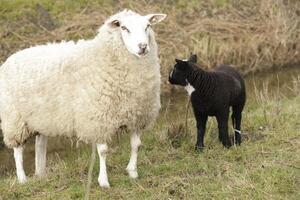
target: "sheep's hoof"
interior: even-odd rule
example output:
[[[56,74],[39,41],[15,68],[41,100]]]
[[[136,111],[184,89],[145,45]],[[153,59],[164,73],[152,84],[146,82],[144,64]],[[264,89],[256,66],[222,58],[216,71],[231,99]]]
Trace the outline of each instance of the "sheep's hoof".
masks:
[[[110,188],[110,185],[108,181],[107,180],[103,181],[102,180],[98,180],[99,184],[101,188]]]
[[[18,179],[18,182],[21,184],[25,184],[27,182],[27,178],[26,177],[22,177]]]
[[[35,176],[37,176],[39,178],[45,178],[46,177],[46,173],[44,172],[35,172]]]
[[[130,178],[134,179],[138,178],[138,174],[136,170],[127,170],[128,173]]]

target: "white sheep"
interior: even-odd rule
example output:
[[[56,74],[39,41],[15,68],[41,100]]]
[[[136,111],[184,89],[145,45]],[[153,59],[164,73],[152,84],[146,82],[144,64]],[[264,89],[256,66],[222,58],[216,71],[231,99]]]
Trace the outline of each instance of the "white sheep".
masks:
[[[151,14],[143,16],[129,10],[125,10],[110,17],[100,28],[96,37],[90,40],[81,40],[76,43],[72,42],[65,42],[36,46],[18,52],[10,56],[0,69],[0,114],[5,143],[9,148],[13,148],[18,180],[22,183],[27,181],[23,166],[23,147],[26,140],[30,137],[36,135],[36,143],[35,147],[36,153],[36,175],[45,176],[47,136],[59,136],[76,137],[88,143],[97,143],[97,148],[100,160],[100,171],[98,181],[101,187],[109,187],[106,169],[106,154],[111,137],[122,127],[126,127],[131,134],[131,155],[127,170],[131,178],[138,178],[137,167],[137,158],[138,148],[141,144],[140,137],[142,131],[152,126],[160,110],[160,67],[155,37],[151,26],[163,20],[167,16],[163,14]]]

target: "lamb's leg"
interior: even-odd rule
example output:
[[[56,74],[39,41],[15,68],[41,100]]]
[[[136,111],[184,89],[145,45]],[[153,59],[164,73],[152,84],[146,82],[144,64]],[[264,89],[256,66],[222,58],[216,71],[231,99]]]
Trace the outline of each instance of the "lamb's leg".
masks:
[[[236,112],[234,113],[235,123],[234,129],[235,133],[235,143],[239,145],[241,144],[241,120],[242,116],[241,112]]]
[[[138,149],[141,144],[140,135],[139,135],[135,133],[131,135],[131,153],[130,160],[128,164],[126,169],[128,173],[131,178],[137,178],[138,176],[137,169],[137,165]]]
[[[100,187],[102,187],[109,188],[110,186],[108,180],[106,168],[106,157],[108,148],[106,144],[97,144],[97,150],[99,155],[100,163],[100,168],[98,180]]]
[[[228,124],[229,110],[228,112],[224,112],[220,113],[216,116],[218,124],[219,134],[222,138],[222,143],[225,147],[229,148],[232,145],[230,139],[229,140],[228,129]]]
[[[46,162],[47,144],[48,139],[46,136],[42,135],[38,135],[36,136],[35,149],[35,174],[40,177],[44,176],[46,173]]]
[[[20,147],[15,147],[13,148],[14,152],[14,156],[16,167],[17,175],[19,183],[25,183],[27,179],[24,171],[23,164],[23,151],[24,147],[22,146],[18,146]]]
[[[196,119],[197,123],[197,141],[195,146],[195,150],[198,151],[202,151],[204,147],[204,138],[206,126],[206,124],[208,116],[207,115],[203,115],[199,113],[197,113],[195,112]]]

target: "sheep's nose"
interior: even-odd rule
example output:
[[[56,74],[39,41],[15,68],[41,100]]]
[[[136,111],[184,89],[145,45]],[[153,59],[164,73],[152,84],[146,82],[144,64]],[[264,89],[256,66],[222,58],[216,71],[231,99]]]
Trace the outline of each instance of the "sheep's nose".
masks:
[[[145,50],[147,48],[147,44],[145,43],[139,43],[138,45],[141,50]]]
[[[139,43],[138,46],[140,50],[139,51],[140,56],[141,55],[146,53],[147,45],[146,43]]]

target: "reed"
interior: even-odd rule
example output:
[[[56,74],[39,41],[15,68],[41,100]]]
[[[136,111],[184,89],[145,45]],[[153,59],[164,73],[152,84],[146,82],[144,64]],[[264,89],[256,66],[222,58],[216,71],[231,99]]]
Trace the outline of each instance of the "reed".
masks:
[[[246,74],[294,64],[300,62],[299,52],[300,48],[300,33],[299,12],[300,2],[295,0],[219,0],[201,1],[171,0],[167,1],[159,0],[151,1],[125,0],[116,2],[107,0],[99,1],[82,0],[78,1],[56,1],[52,3],[48,0],[40,0],[24,1],[16,0],[12,1],[2,0],[0,7],[0,63],[4,61],[8,56],[19,49],[42,43],[70,39],[88,38],[93,36],[100,25],[108,16],[124,8],[129,8],[141,13],[163,12],[168,14],[168,20],[155,28],[160,49],[163,86],[164,91],[169,88],[167,84],[167,75],[174,62],[174,57],[187,57],[191,51],[199,55],[199,64],[206,68],[211,68],[221,63],[234,65]]]

